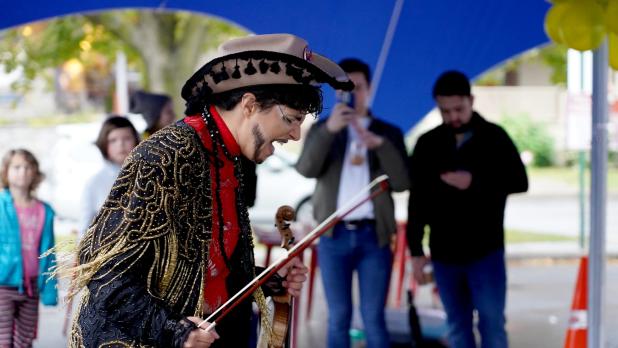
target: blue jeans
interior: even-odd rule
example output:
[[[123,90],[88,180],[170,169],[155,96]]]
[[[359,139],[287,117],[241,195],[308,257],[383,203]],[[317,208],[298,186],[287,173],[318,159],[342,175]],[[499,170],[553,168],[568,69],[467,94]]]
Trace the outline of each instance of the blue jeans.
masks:
[[[480,259],[467,264],[452,264],[433,261],[434,274],[441,299],[448,318],[449,338],[450,348],[475,348],[476,344],[473,329],[473,309],[478,312],[478,328],[481,338],[481,346],[485,348],[508,348],[508,341],[505,327],[506,319],[504,314],[506,301],[506,288],[507,284],[506,269],[503,249],[492,253]]]
[[[385,321],[384,311],[392,265],[392,258],[390,246],[379,247],[374,225],[369,224],[363,225],[354,230],[349,230],[341,223],[335,226],[332,237],[321,237],[318,247],[318,258],[329,312],[328,323],[328,348],[350,348],[350,340],[349,333],[353,311],[352,298],[352,275],[357,269],[360,292],[360,309],[368,348],[388,348],[390,343]]]

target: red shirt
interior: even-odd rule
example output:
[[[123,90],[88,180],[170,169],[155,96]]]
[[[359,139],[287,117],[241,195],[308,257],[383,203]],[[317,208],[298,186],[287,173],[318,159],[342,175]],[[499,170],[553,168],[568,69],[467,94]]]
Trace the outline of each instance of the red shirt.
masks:
[[[230,272],[221,253],[220,240],[220,224],[218,212],[218,203],[216,197],[217,188],[216,169],[214,161],[210,161],[210,169],[212,204],[212,237],[209,247],[209,257],[205,274],[204,309],[204,313],[211,313],[228,300],[229,296],[226,286],[226,279]],[[240,181],[234,176],[234,163],[223,152],[220,145],[217,150],[217,158],[223,161],[223,167],[218,168],[221,185],[219,192],[221,200],[223,220],[223,241],[228,259],[231,257],[239,239],[239,227],[236,200],[236,194]],[[210,110],[228,151],[231,156],[240,156],[240,148],[230,131],[214,107],[210,107]],[[206,149],[213,151],[212,141],[206,125],[201,115],[185,117],[184,122],[196,130]]]

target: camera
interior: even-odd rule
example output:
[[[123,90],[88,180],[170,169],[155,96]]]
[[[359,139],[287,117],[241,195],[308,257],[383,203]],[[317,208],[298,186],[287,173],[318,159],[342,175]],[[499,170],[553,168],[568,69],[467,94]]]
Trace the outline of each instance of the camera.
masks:
[[[337,101],[338,103],[342,103],[346,105],[351,108],[355,108],[355,96],[353,92],[350,92],[342,91],[337,94]]]

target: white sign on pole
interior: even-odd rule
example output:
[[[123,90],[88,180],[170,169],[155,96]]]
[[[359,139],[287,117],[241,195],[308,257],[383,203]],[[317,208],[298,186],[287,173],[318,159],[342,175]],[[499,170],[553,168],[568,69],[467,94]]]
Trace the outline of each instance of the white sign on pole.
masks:
[[[584,93],[568,93],[567,97],[566,118],[566,148],[572,150],[589,150],[591,145],[591,113],[592,111],[591,96]]]
[[[616,100],[611,103],[609,113],[608,132],[608,136],[609,148],[613,151],[618,151],[618,100]]]
[[[591,147],[591,139],[592,105],[591,101],[592,87],[592,53],[588,51],[583,53],[569,48],[567,55],[567,88],[568,92],[567,96],[566,115],[566,148],[570,150],[589,150]]]

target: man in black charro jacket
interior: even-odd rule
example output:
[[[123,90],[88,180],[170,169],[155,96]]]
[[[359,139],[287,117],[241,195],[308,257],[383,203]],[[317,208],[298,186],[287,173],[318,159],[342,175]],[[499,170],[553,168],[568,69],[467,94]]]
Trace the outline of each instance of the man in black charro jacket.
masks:
[[[255,276],[253,246],[247,209],[243,199],[241,154],[258,164],[273,153],[273,143],[300,139],[300,127],[307,113],[317,113],[322,109],[319,83],[330,83],[334,88],[350,89],[354,86],[336,64],[310,51],[305,41],[292,35],[277,34],[252,36],[229,41],[220,46],[218,56],[199,69],[184,85],[181,96],[187,101],[186,118],[154,134],[136,148],[126,161],[106,201],[79,246],[79,264],[76,268],[75,290],[84,290],[79,312],[76,316],[70,338],[70,347],[247,347],[250,331],[251,305],[246,301],[217,323],[216,332],[198,329],[196,324],[231,297]],[[264,296],[287,289],[290,294],[298,295],[307,270],[296,258],[269,286],[255,292],[254,299],[264,310]]]

